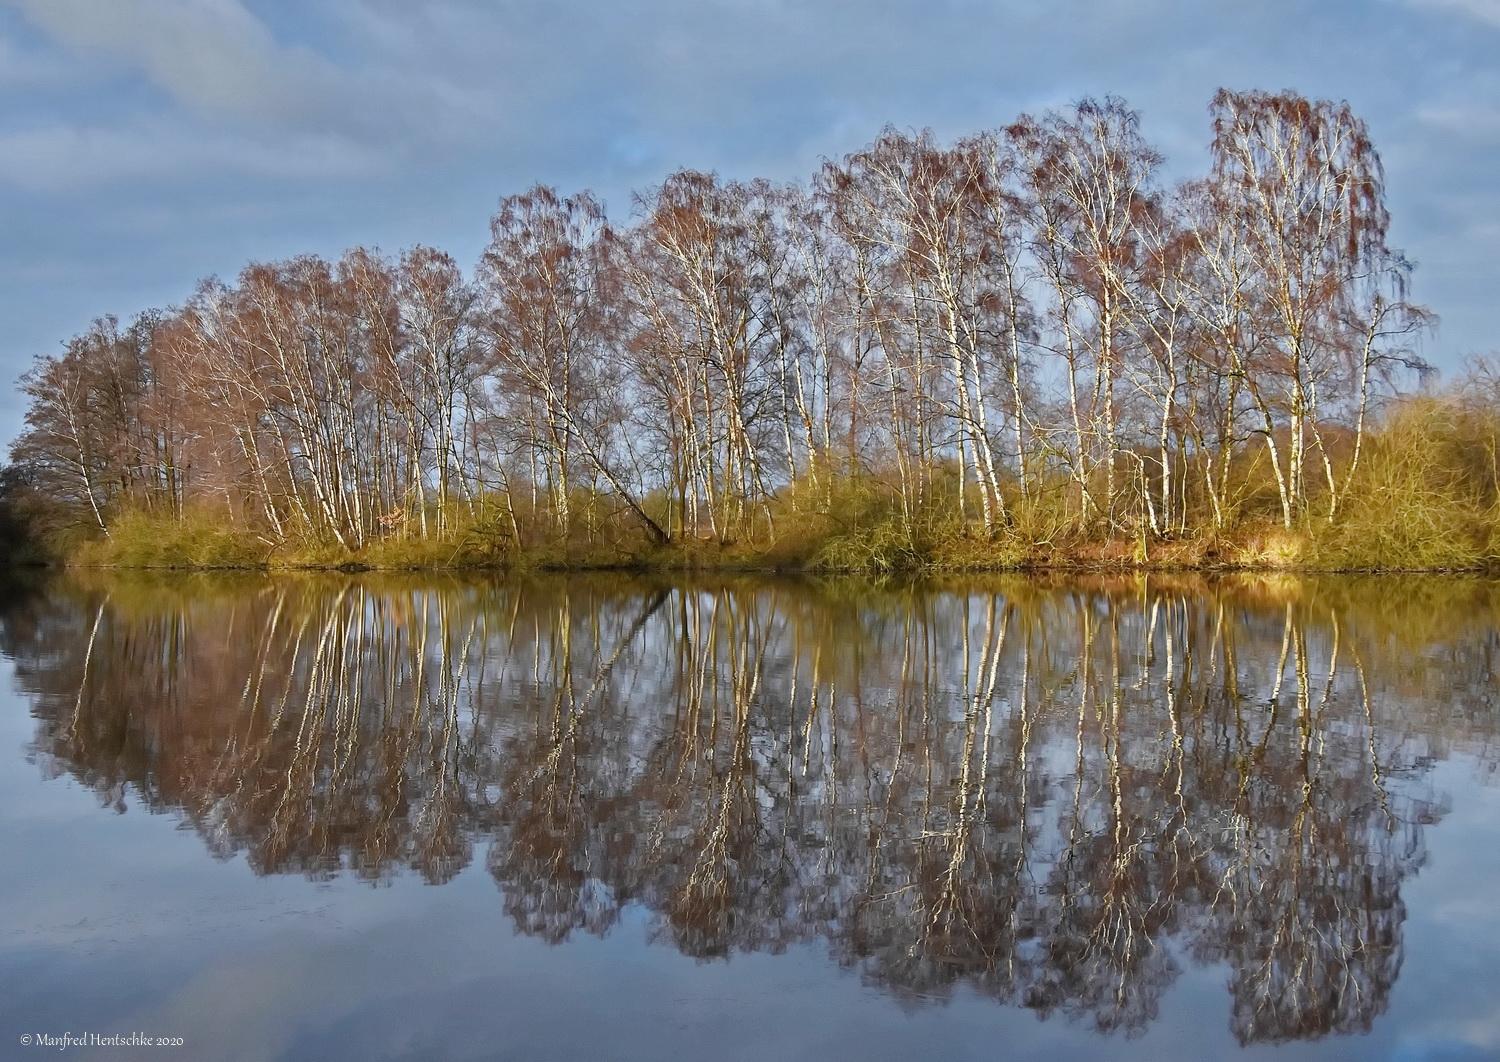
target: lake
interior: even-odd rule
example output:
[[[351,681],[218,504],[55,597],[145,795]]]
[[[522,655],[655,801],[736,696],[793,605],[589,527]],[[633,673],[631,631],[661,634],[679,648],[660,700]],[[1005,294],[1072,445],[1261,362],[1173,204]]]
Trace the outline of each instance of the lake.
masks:
[[[48,1036],[145,1038],[162,1044],[67,1047],[107,1059],[1133,1059],[1214,1058],[1462,1060],[1500,1057],[1500,582],[1461,577],[1121,576],[990,577],[893,584],[742,577],[165,576],[81,572],[3,591],[0,702],[0,1058],[44,1058]]]

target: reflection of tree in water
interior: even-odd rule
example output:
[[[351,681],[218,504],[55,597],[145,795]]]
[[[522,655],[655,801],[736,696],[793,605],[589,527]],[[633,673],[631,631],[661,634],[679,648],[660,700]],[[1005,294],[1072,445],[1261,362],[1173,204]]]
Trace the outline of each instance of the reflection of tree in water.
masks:
[[[1017,580],[959,593],[843,590],[778,584],[657,586],[600,580],[497,585],[285,580],[181,593],[124,584],[54,593],[6,619],[6,648],[36,700],[38,757],[122,808],[129,789],[149,808],[182,813],[221,857],[244,851],[257,872],[385,876],[404,865],[437,884],[459,872],[479,842],[517,928],[552,941],[611,930],[628,902],[653,912],[651,936],[702,959],[822,938],[838,961],[910,1002],[946,999],[959,984],[999,1001],[1132,1034],[1151,1023],[1184,958],[1228,964],[1233,1030],[1244,1044],[1364,1031],[1384,1008],[1401,963],[1402,882],[1423,863],[1422,827],[1442,815],[1420,783],[1423,767],[1455,746],[1493,750],[1495,736],[1473,703],[1492,687],[1493,609],[1484,584],[1454,584],[1472,626],[1445,636],[1445,658],[1397,632],[1347,584],[1204,583],[1127,579],[1046,587]]]
[[[1306,627],[1287,607],[1280,660],[1289,657],[1295,679],[1291,691],[1275,683],[1257,735],[1248,721],[1250,751],[1231,776],[1237,791],[1224,797],[1232,812],[1215,851],[1221,894],[1211,914],[1212,931],[1201,938],[1199,954],[1229,960],[1234,1004],[1232,1026],[1241,1043],[1315,1038],[1330,1033],[1365,1032],[1385,1006],[1401,962],[1401,881],[1424,860],[1420,827],[1436,810],[1388,791],[1366,668],[1359,648],[1343,648],[1337,615],[1325,630],[1324,668],[1316,668]],[[1355,681],[1339,690],[1341,648]]]
[[[586,618],[594,650],[610,644],[609,656],[574,658],[575,598],[563,595],[547,603],[552,607],[522,620],[518,601],[508,611],[506,670],[520,666],[528,677],[522,686],[532,711],[516,714],[520,726],[507,743],[504,757],[515,766],[506,775],[489,856],[490,871],[504,888],[506,910],[521,930],[558,944],[577,927],[601,936],[617,921],[620,899],[606,879],[619,880],[619,868],[632,862],[636,837],[615,828],[616,809],[602,783],[628,770],[619,744],[607,740],[611,730],[622,734],[629,725],[628,699],[617,682],[629,684],[631,666],[618,667],[633,649],[640,632],[666,599],[660,590],[639,601],[586,601],[592,608]],[[528,671],[522,658],[528,644],[531,654]]]
[[[257,872],[328,876],[344,869],[378,880],[397,865],[411,866],[432,882],[447,881],[469,861],[473,826],[485,813],[473,790],[493,756],[479,719],[467,713],[464,660],[471,652],[481,617],[467,618],[423,595],[372,595],[348,583],[311,594],[292,583],[233,598],[157,608],[105,597],[89,610],[94,619],[80,636],[73,617],[64,613],[37,624],[34,645],[44,654],[66,653],[76,639],[82,666],[72,671],[59,659],[18,660],[18,671],[33,674],[45,694],[56,681],[74,686],[68,711],[42,719],[36,748],[57,764],[106,794],[133,787],[149,808],[180,808],[220,858],[244,851]]]

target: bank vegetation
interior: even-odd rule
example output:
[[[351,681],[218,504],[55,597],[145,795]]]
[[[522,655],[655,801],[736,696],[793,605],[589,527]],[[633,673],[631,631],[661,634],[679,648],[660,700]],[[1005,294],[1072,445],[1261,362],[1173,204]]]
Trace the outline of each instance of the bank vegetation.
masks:
[[[1411,264],[1389,244],[1383,170],[1365,125],[1345,104],[1222,90],[1213,100],[1209,173],[1171,186],[1133,111],[1119,99],[1091,100],[951,142],[888,128],[870,145],[791,185],[681,170],[636,196],[630,221],[616,225],[593,196],[539,187],[501,200],[484,256],[471,273],[433,247],[251,264],[232,282],[210,277],[179,307],[99,320],[22,379],[30,410],[0,491],[0,506],[57,554],[77,562],[145,566],[732,565],[874,571],[1060,564],[1272,565],[1341,568],[1476,568],[1499,558],[1497,374],[1483,362],[1446,390],[1431,386],[1416,344],[1433,317],[1408,297]]]

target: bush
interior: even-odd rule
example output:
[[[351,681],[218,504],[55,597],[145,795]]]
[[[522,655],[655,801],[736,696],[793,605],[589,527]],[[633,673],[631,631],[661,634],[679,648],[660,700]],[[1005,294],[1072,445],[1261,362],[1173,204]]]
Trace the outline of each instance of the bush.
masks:
[[[1475,567],[1495,559],[1496,513],[1485,474],[1483,423],[1452,396],[1423,396],[1402,402],[1369,441],[1368,453],[1331,525],[1318,531],[1312,557],[1319,566],[1353,569],[1450,569]]]
[[[129,512],[114,519],[107,535],[82,544],[72,554],[73,563],[143,568],[220,569],[264,568],[272,551],[272,545],[258,536],[217,525],[201,514],[189,513],[180,520],[151,513]]]

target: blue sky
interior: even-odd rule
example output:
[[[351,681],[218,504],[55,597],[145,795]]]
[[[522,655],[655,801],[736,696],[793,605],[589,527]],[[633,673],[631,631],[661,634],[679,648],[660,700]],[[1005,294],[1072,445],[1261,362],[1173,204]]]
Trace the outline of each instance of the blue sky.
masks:
[[[1449,371],[1466,355],[1500,349],[1500,299],[1493,293],[1500,256],[1500,0],[1091,0],[558,0],[0,0],[0,444],[19,431],[24,408],[14,382],[37,354],[51,354],[95,316],[181,302],[204,275],[234,276],[247,261],[373,244],[389,252],[429,242],[473,264],[497,198],[540,181],[597,192],[617,219],[629,214],[630,194],[684,165],[737,177],[804,178],[821,159],[861,148],[887,122],[951,136],[1006,124],[1019,114],[1111,92],[1132,102],[1175,176],[1203,170],[1210,133],[1205,107],[1217,87],[1283,89],[1348,101],[1368,122],[1386,165],[1395,241],[1418,263],[1414,295],[1443,319],[1424,353]]]

